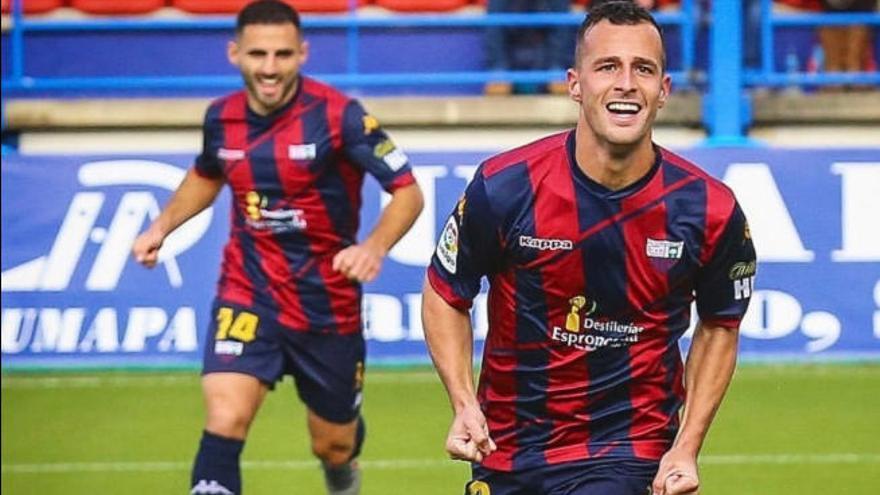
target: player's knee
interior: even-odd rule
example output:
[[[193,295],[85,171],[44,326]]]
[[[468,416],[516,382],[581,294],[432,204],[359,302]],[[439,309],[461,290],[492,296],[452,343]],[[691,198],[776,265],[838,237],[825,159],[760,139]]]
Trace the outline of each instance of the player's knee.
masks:
[[[244,439],[252,419],[251,415],[244,412],[227,409],[208,411],[206,426],[206,430],[218,435],[230,438]]]
[[[325,463],[331,465],[341,465],[347,463],[352,457],[355,447],[353,442],[349,441],[343,441],[336,439],[314,439],[312,443],[312,451],[315,456]]]

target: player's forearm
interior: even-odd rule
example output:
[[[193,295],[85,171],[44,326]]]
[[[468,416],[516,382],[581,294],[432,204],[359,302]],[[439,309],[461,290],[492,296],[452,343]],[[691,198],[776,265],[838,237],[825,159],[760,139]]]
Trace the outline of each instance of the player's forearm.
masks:
[[[675,441],[675,447],[691,453],[695,456],[699,453],[708,430],[725,394],[732,377],[736,363],[738,330],[724,327],[707,325],[699,322],[689,353],[685,371],[686,402],[682,415],[680,431]]]
[[[456,412],[476,403],[473,375],[473,353],[472,330],[469,315],[451,306],[437,294],[429,282],[425,281],[422,306],[422,319],[424,323],[424,332],[429,352],[439,375],[447,391],[451,405]]]
[[[376,225],[364,242],[366,244],[376,248],[384,255],[396,244],[411,227],[423,209],[424,200],[420,189],[416,182],[395,190],[392,194],[392,198],[388,205],[384,208]]]
[[[211,179],[199,175],[191,168],[161,213],[151,225],[151,229],[156,229],[164,236],[168,235],[178,227],[213,203],[223,186],[224,182],[223,178]]]

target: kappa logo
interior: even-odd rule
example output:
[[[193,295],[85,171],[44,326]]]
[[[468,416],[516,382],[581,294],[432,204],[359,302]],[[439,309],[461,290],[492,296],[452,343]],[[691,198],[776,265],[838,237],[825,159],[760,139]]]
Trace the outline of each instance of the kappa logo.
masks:
[[[235,493],[217,482],[216,480],[209,481],[202,479],[193,487],[190,493],[192,495],[235,495]]]
[[[519,237],[519,246],[536,249],[543,251],[547,250],[551,251],[562,250],[573,250],[573,243],[571,240],[561,239],[555,239],[537,238],[523,235]]]
[[[89,242],[101,245],[85,282],[85,288],[90,291],[110,291],[116,289],[126,265],[131,262],[130,249],[135,239],[147,223],[159,215],[160,207],[155,194],[147,191],[130,191],[123,194],[109,225],[100,227],[98,221],[108,195],[95,189],[75,194],[48,254],[28,261],[2,272],[2,291],[62,291],[68,288],[82,256]],[[120,186],[150,186],[174,191],[183,179],[185,170],[166,163],[144,160],[110,160],[84,163],[77,172],[80,185],[89,188]],[[159,254],[159,261],[164,265],[171,287],[182,287],[183,279],[176,257],[198,242],[211,225],[213,207],[209,207],[179,228],[166,239]]]
[[[659,240],[648,238],[646,244],[646,253],[648,257],[663,259],[681,259],[683,253],[684,241],[679,241]]]

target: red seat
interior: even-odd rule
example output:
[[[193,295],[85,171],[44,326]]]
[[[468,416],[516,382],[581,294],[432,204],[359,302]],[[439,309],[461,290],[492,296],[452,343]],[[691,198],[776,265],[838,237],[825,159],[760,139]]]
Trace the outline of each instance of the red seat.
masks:
[[[198,14],[231,14],[236,13],[251,0],[172,0],[171,5],[183,11]]]
[[[781,3],[799,10],[814,11],[818,12],[823,10],[821,4],[819,0],[781,0]]]
[[[71,7],[83,12],[91,14],[108,15],[120,15],[143,14],[149,13],[159,9],[165,6],[165,0],[128,0],[124,1],[114,0],[70,0]]]
[[[376,5],[387,9],[402,12],[442,12],[455,10],[466,6],[470,4],[471,0],[375,0]]]
[[[63,0],[22,0],[23,4],[23,10],[25,14],[39,14],[49,12],[63,5]],[[12,9],[13,0],[2,0],[2,14],[10,13]]]
[[[202,14],[235,14],[252,0],[172,0],[171,5],[186,12]],[[300,12],[342,12],[349,9],[349,0],[283,0]],[[368,0],[357,0],[357,6],[364,6]]]
[[[287,3],[290,4],[300,12],[317,13],[344,12],[350,10],[350,0],[283,0]],[[367,4],[367,0],[356,0],[355,7],[361,7]]]

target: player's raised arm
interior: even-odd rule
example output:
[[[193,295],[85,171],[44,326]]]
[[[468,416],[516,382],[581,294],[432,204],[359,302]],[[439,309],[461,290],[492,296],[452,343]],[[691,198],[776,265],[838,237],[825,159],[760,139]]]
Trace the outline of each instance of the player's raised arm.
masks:
[[[167,205],[146,231],[136,238],[132,248],[133,255],[138,262],[149,268],[154,267],[158,260],[158,252],[167,236],[185,222],[212,204],[225,183],[222,177],[213,178],[200,175],[194,169],[190,169]]]

